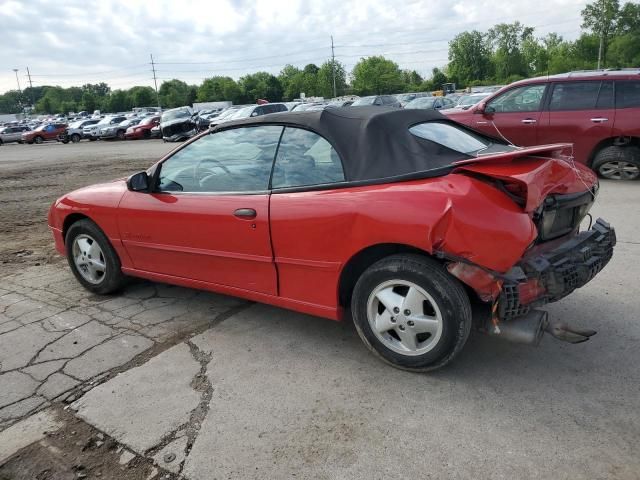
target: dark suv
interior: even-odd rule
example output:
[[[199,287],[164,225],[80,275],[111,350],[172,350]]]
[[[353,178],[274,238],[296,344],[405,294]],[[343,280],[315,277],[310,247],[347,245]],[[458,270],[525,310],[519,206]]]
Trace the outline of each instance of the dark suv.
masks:
[[[588,165],[605,178],[620,180],[640,179],[640,70],[636,69],[575,72],[519,81],[505,87],[468,110],[444,112],[452,119],[493,136],[502,137],[518,146],[527,146],[565,142],[573,143],[573,157],[577,161]]]

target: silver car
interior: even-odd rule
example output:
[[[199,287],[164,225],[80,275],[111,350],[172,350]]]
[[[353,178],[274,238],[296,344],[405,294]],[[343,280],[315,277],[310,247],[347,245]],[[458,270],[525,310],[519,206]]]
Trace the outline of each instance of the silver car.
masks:
[[[120,116],[107,116],[102,119],[97,123],[93,125],[85,126],[83,129],[83,137],[87,138],[91,141],[97,140],[101,134],[101,130],[107,127],[112,126],[117,126],[118,124],[127,119],[122,115]]]
[[[84,136],[84,128],[98,123],[99,119],[87,119],[77,121],[69,125],[67,132],[68,137],[71,142],[76,143],[80,141]]]
[[[0,127],[0,145],[13,142],[22,143],[22,133],[31,130],[25,126],[7,126],[5,127]]]

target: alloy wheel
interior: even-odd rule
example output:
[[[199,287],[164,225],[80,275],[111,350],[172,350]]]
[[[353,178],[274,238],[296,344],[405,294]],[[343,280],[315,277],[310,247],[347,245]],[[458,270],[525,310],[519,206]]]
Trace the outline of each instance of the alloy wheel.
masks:
[[[443,318],[439,307],[433,297],[422,288],[412,282],[403,280],[390,280],[378,285],[369,296],[367,304],[367,317],[372,330],[376,337],[388,348],[400,354],[412,356],[421,355],[433,349],[439,341],[443,331]]]
[[[599,173],[605,178],[617,180],[634,180],[640,176],[640,168],[635,164],[622,160],[612,161],[604,163],[598,167]]]
[[[99,284],[105,278],[106,270],[106,262],[104,254],[97,241],[89,235],[84,234],[80,234],[73,240],[72,252],[74,263],[78,271],[83,278],[90,283],[95,284]]]

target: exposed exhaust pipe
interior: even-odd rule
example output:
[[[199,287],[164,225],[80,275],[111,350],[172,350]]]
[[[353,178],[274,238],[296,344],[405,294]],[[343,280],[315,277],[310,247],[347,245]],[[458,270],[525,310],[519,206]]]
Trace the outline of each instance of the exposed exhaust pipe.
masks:
[[[490,327],[488,330],[489,335],[498,337],[512,342],[528,344],[536,346],[539,344],[541,339],[548,324],[548,312],[540,310],[532,310],[525,315],[506,322],[500,322],[497,327]]]
[[[556,339],[570,343],[581,343],[587,340],[598,332],[593,330],[576,328],[560,322],[553,322],[549,321],[547,312],[540,310],[531,310],[528,314],[514,319],[507,322],[500,322],[497,327],[489,327],[487,334],[498,337],[512,342],[528,344],[536,346],[540,343],[541,338],[546,331]]]

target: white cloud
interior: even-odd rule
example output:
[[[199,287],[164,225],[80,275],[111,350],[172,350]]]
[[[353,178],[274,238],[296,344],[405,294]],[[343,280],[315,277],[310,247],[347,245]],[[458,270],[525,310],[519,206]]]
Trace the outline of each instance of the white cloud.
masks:
[[[152,85],[148,54],[154,53],[160,78],[180,78],[196,84],[209,75],[223,74],[235,77],[260,69],[276,73],[287,63],[302,66],[308,63],[321,63],[330,57],[330,35],[334,36],[337,58],[350,69],[363,55],[384,54],[398,62],[404,68],[415,69],[427,76],[434,66],[441,66],[447,62],[447,42],[459,32],[471,29],[486,30],[496,23],[518,21],[535,27],[539,36],[554,30],[570,39],[579,35],[580,11],[588,0],[540,0],[534,3],[499,0],[458,0],[454,3],[411,0],[281,0],[180,0],[125,1],[93,0],[60,0],[55,3],[44,0],[32,0],[27,3],[0,0],[0,92],[17,88],[12,68],[20,68],[21,86],[26,86],[26,66],[30,67],[34,85],[55,84],[66,86],[105,81],[115,88],[125,88],[137,84]],[[203,64],[173,64],[177,62],[208,62]]]

